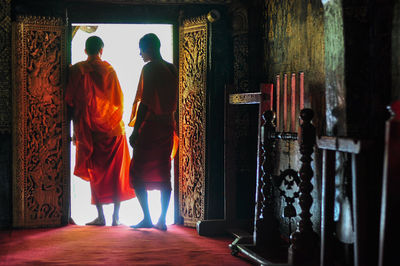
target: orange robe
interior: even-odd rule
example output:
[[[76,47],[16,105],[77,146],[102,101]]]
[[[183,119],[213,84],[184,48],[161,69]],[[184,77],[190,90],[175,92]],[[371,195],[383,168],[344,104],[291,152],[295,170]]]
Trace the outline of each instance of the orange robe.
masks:
[[[76,64],[70,68],[69,79],[65,99],[67,104],[73,108],[73,116],[76,151],[76,161],[74,174],[85,180],[90,181],[92,197],[92,204],[101,203],[109,203],[131,199],[135,196],[134,192],[129,183],[129,170],[130,160],[129,149],[125,134],[124,124],[122,120],[123,110],[123,94],[116,73],[110,64],[96,56],[89,56],[87,60]]]
[[[131,162],[131,181],[134,188],[143,187],[146,189],[171,189],[171,161],[175,154],[178,141],[175,131],[175,118],[174,116],[177,104],[178,86],[177,71],[174,65],[161,60],[159,61],[153,61],[145,65],[142,70],[135,99],[132,110],[131,118],[129,126],[135,126],[137,112],[140,104],[147,105],[147,112],[138,132],[139,133],[134,151],[134,157]]]

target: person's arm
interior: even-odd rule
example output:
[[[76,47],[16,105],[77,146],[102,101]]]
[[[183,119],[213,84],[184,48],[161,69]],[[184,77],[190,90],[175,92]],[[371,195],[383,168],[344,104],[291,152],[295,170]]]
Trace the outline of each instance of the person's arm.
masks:
[[[139,130],[142,124],[147,113],[148,109],[146,105],[141,103],[138,110],[136,121],[135,123],[133,132],[129,139],[129,142],[132,148],[135,146],[137,138],[139,134]]]

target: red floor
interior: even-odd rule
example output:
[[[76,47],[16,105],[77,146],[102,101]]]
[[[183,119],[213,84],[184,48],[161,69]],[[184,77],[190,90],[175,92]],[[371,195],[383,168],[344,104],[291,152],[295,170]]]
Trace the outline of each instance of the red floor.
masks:
[[[127,226],[112,227],[108,226],[99,227],[69,225],[65,227],[50,229],[39,229],[0,231],[0,265],[121,265],[233,265],[251,265],[245,258],[231,256],[228,244],[234,240],[228,237],[222,237],[212,238],[199,236],[195,229],[174,225],[168,226],[168,231],[164,232],[153,229],[132,229]]]

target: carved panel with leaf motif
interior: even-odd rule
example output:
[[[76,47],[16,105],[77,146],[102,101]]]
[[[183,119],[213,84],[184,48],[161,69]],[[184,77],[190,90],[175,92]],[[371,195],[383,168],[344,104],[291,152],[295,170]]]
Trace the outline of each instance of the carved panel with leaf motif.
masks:
[[[13,159],[13,226],[18,227],[35,227],[60,225],[67,214],[66,188],[67,184],[68,162],[66,114],[63,101],[63,90],[65,62],[65,27],[60,19],[54,19],[39,17],[18,17],[13,26],[13,72],[14,76],[13,101],[13,144],[14,148]]]
[[[11,80],[11,70],[10,72],[11,61],[11,0],[2,0],[0,3],[0,133],[11,133],[11,114],[10,116],[11,108],[10,104]]]
[[[205,175],[206,171],[205,166],[206,116],[206,87],[207,65],[207,21],[205,16],[200,18],[189,20],[185,20],[180,30],[179,89],[179,135],[180,139],[179,150],[179,181],[180,213],[184,220],[184,224],[188,226],[195,226],[198,220],[204,220],[205,204]]]

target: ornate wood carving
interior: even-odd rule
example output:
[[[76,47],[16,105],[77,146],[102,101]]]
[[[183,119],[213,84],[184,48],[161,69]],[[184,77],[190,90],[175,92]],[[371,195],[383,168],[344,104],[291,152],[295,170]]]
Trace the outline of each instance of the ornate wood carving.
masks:
[[[284,170],[280,170],[280,175],[273,175],[273,181],[275,188],[279,191],[280,197],[284,199],[285,203],[285,207],[283,209],[283,217],[288,218],[289,236],[292,231],[292,221],[297,215],[296,207],[294,205],[296,200],[299,196],[298,187],[300,183],[300,179],[297,171],[290,168]]]
[[[204,220],[205,204],[205,191],[206,187],[205,180],[206,167],[205,162],[206,120],[206,87],[207,65],[207,18],[204,16],[199,18],[184,20],[180,30],[179,89],[179,135],[180,139],[179,150],[179,181],[180,213],[184,220],[184,224],[188,226],[195,226],[198,220]]]
[[[0,3],[0,133],[11,133],[11,110],[10,103],[11,81],[11,73],[10,69],[11,63],[11,0],[2,0]]]
[[[233,37],[234,62],[233,68],[234,74],[234,88],[236,93],[245,92],[249,92],[250,88],[249,87],[248,52],[248,38],[247,34],[241,34]]]
[[[275,112],[268,110],[263,113],[261,121],[261,151],[260,155],[261,163],[259,186],[260,199],[261,201],[259,214],[255,218],[255,226],[254,243],[258,246],[269,246],[268,250],[277,243],[277,239],[279,239],[277,221],[274,216],[275,210],[274,193],[274,189],[272,181],[272,173],[274,169],[275,145],[275,140],[276,139],[269,137],[275,133],[275,127],[274,123],[275,117]]]
[[[60,19],[39,17],[18,17],[13,26],[13,82],[13,144],[14,148],[13,157],[13,226],[18,227],[32,227],[60,225],[67,214],[65,210],[67,192],[65,188],[67,184],[68,164],[67,136],[66,113],[63,101],[63,91],[65,60],[65,27]]]
[[[233,50],[234,62],[233,66],[234,76],[234,89],[236,93],[249,92],[249,78],[248,55],[248,17],[246,8],[240,6],[240,5],[232,10],[232,20]],[[237,6],[237,3],[233,4]]]
[[[232,104],[257,104],[261,103],[262,98],[261,100],[262,94],[260,93],[242,93],[238,94],[230,94],[229,97],[229,103]]]
[[[311,194],[313,187],[311,180],[313,176],[313,170],[311,166],[313,152],[316,139],[315,127],[310,123],[315,113],[310,109],[304,109],[299,113],[302,120],[300,136],[299,136],[301,159],[302,164],[300,170],[300,189],[299,204],[301,208],[300,219],[296,233],[295,231],[291,236],[291,244],[289,252],[289,260],[290,264],[296,265],[297,263],[307,261],[311,259],[315,253],[318,242],[318,236],[313,230],[312,226],[310,209],[313,202]]]

